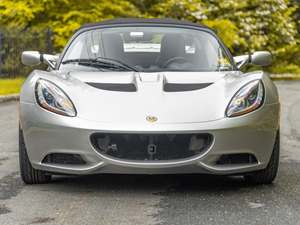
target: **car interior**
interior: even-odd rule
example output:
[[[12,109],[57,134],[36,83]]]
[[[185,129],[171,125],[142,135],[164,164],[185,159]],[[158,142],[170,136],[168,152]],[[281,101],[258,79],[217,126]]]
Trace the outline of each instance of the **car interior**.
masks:
[[[149,69],[153,70],[161,68],[176,69],[179,65],[182,69],[186,69],[193,64],[202,67],[208,65],[207,58],[196,48],[192,54],[186,52],[186,41],[183,35],[175,34],[166,34],[161,38],[160,49],[157,51],[150,52],[145,49],[145,51],[136,51],[126,52],[124,48],[124,41],[119,33],[113,33],[111,34],[103,34],[102,38],[103,44],[103,55],[108,58],[117,59],[128,64],[145,69]]]

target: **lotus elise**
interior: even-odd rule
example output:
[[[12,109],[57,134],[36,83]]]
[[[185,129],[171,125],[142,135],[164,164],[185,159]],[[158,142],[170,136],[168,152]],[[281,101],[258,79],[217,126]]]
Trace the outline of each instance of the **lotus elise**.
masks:
[[[76,31],[60,55],[43,54],[36,51],[26,51],[22,53],[22,64],[33,66],[43,63],[49,67],[45,70],[34,70],[25,81],[20,94],[20,115],[19,148],[21,177],[26,184],[47,183],[54,174],[72,174],[77,175],[105,173],[128,174],[190,174],[194,173],[243,176],[246,181],[257,184],[269,184],[276,178],[279,161],[279,117],[280,105],[277,90],[267,73],[260,71],[244,72],[245,65],[269,66],[273,57],[269,51],[260,51],[234,57],[213,30],[205,26],[189,22],[166,19],[116,19],[93,24],[84,25]]]

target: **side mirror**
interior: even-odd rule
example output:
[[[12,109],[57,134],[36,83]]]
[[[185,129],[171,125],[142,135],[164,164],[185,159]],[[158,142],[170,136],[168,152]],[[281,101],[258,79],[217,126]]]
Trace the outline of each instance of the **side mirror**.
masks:
[[[254,65],[263,66],[267,66],[271,65],[272,61],[272,56],[270,52],[268,51],[258,51],[254,52],[251,56],[251,58],[250,63]]]
[[[40,59],[41,57],[40,53],[37,51],[24,51],[22,54],[21,59],[22,63],[27,66],[35,66],[40,64],[41,63],[41,59]]]
[[[55,66],[57,61],[59,57],[59,55],[56,55],[42,54],[37,51],[24,51],[22,54],[21,59],[22,63],[27,66],[35,66],[41,64],[39,63],[44,63],[53,69],[55,69]]]
[[[271,65],[272,61],[272,56],[270,52],[268,51],[257,51],[252,54],[247,55],[243,55],[234,57],[234,60],[239,70],[240,69],[247,64],[251,64],[261,66],[267,66]]]

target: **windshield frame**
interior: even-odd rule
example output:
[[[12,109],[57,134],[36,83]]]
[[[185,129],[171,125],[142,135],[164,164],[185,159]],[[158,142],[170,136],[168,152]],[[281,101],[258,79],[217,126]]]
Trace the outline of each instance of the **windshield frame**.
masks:
[[[132,23],[120,24],[98,25],[89,27],[85,27],[78,30],[75,33],[70,39],[67,44],[59,58],[56,65],[55,70],[59,70],[61,65],[62,65],[62,61],[73,42],[75,41],[78,36],[86,32],[94,30],[105,29],[109,28],[126,27],[167,27],[176,28],[191,29],[206,32],[213,36],[217,41],[224,52],[229,59],[232,66],[232,70],[230,71],[239,71],[239,70],[234,62],[233,56],[229,50],[214,31],[209,28],[197,26],[190,25],[176,24],[160,23],[156,23],[152,22],[154,23]]]

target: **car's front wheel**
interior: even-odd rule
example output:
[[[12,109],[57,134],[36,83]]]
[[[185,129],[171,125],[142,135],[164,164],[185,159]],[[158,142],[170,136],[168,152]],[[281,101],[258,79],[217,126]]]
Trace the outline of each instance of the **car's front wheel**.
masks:
[[[25,144],[23,135],[23,131],[19,128],[19,160],[21,177],[23,181],[27,184],[40,184],[49,182],[51,179],[51,175],[46,174],[44,171],[37,170],[33,168],[29,160],[26,147]]]
[[[278,169],[279,164],[280,152],[280,135],[278,130],[276,137],[276,139],[274,145],[272,154],[269,162],[266,168],[262,170],[254,172],[248,175],[245,175],[245,180],[252,184],[271,184],[274,180],[276,177]]]

